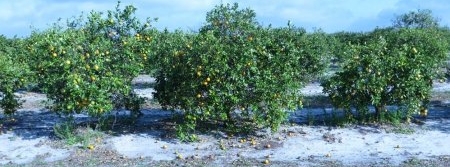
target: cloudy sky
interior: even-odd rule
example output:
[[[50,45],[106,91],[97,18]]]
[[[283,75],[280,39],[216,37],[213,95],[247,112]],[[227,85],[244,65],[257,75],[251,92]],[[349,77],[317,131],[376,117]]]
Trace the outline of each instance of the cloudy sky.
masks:
[[[217,0],[122,0],[122,5],[133,5],[138,9],[136,14],[139,18],[144,19],[148,17],[156,17],[160,20],[153,25],[160,29],[167,28],[171,30],[177,29],[188,30],[197,30],[205,21],[206,12],[210,10],[216,5],[223,3],[231,3],[238,2],[240,7],[253,9],[257,15],[257,19],[262,25],[285,26],[289,20],[296,26],[303,27],[309,30],[320,28],[326,32],[349,31],[368,31],[373,29],[378,26],[383,27],[391,25],[391,20],[396,16],[410,11],[414,11],[418,9],[428,9],[432,10],[434,16],[441,20],[441,25],[450,25],[450,2],[445,0],[331,0]],[[115,0],[0,0],[0,33],[8,37],[12,37],[15,35],[22,37],[29,35],[33,27],[39,29],[46,29],[50,24],[54,23],[60,18],[65,19],[75,16],[79,16],[82,12],[87,13],[93,10],[98,11],[102,11],[113,10],[117,3]]]

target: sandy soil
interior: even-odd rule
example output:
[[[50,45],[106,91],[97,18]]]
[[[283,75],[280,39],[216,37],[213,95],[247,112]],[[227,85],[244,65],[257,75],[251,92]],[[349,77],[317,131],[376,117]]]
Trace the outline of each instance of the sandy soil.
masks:
[[[126,126],[127,119],[119,119],[114,130],[101,133],[97,138],[88,143],[96,148],[89,149],[83,144],[68,145],[62,140],[56,138],[52,128],[55,124],[63,122],[63,118],[47,111],[42,103],[46,99],[44,95],[31,92],[17,92],[25,102],[23,107],[15,117],[11,118],[0,115],[0,165],[7,166],[264,166],[266,161],[272,166],[450,166],[450,109],[446,98],[439,99],[441,103],[430,108],[428,117],[421,120],[423,124],[397,125],[346,125],[342,127],[333,127],[322,125],[326,117],[334,110],[327,108],[306,108],[291,114],[290,123],[285,124],[276,132],[271,132],[265,128],[253,134],[244,136],[229,136],[221,132],[213,131],[203,134],[199,134],[200,141],[192,143],[182,143],[173,137],[173,125],[170,112],[161,110],[151,105],[143,111],[144,115],[136,120],[136,126]],[[140,95],[151,99],[153,90],[145,86],[148,82],[154,81],[144,75],[135,79],[136,86],[135,91]],[[320,95],[322,90],[318,84],[311,84],[301,91],[307,96]],[[434,91],[440,93],[450,91],[450,83],[434,84]],[[76,119],[81,125],[89,119],[84,115],[77,115]],[[89,133],[89,128],[80,128],[80,133]],[[117,111],[117,115],[126,115],[128,111]]]

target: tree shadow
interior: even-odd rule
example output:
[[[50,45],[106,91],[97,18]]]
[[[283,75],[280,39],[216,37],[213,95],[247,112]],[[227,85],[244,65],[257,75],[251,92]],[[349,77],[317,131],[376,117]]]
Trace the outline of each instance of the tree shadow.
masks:
[[[98,130],[100,130],[111,135],[116,136],[131,134],[145,134],[162,140],[174,142],[175,140],[175,125],[171,118],[173,117],[173,113],[170,111],[166,111],[159,109],[144,109],[142,111],[143,115],[134,119],[128,114],[131,112],[122,110],[116,111],[112,111],[110,115],[102,121],[106,121],[102,127],[97,126],[103,119],[96,119],[84,114],[78,114],[74,115],[73,120],[75,124],[75,128],[84,127],[89,127]],[[0,115],[0,133],[13,133],[14,135],[23,139],[35,139],[43,137],[47,137],[51,139],[56,139],[58,138],[53,131],[55,126],[71,120],[67,117],[61,116],[53,112],[46,110],[28,110],[26,111],[19,111],[12,116],[6,116]]]
[[[450,133],[450,107],[443,106],[439,106],[437,107],[430,107],[428,113],[429,114],[425,117],[416,117],[421,120],[425,123],[425,124],[421,126],[425,126],[428,129],[432,130],[436,130],[440,131],[444,133]]]
[[[104,120],[95,119],[84,114],[78,114],[74,116],[74,121],[77,127],[90,127],[94,129],[100,129],[104,132],[113,136],[128,135],[128,134],[147,135],[158,140],[175,143],[178,141],[176,137],[176,124],[181,120],[180,113],[154,108],[146,108],[141,111],[142,115],[134,118],[128,110],[120,110],[112,111],[110,115]],[[8,117],[0,114],[0,133],[11,133],[23,139],[35,139],[43,137],[47,137],[51,139],[58,139],[54,132],[54,126],[68,121],[68,117],[63,117],[53,112],[43,109],[31,109],[17,112],[14,116]],[[332,108],[305,108],[292,113],[289,117],[289,121],[293,123],[307,125],[315,125],[336,126],[336,123],[345,119],[345,115],[343,111],[336,110]],[[444,133],[450,133],[450,107],[442,105],[435,105],[430,106],[427,118],[417,116],[413,117],[425,123],[422,125],[418,125],[427,129],[440,131]],[[220,138],[227,136],[222,130],[220,125],[210,125],[206,124],[201,126],[198,132]],[[103,120],[103,127],[96,126]],[[245,136],[242,133],[235,136]]]
[[[177,121],[174,119],[178,113],[171,111],[159,109],[145,109],[141,110],[141,115],[137,116],[133,116],[129,111],[125,110],[113,111],[110,116],[105,119],[102,126],[100,130],[107,132],[114,136],[126,135],[130,134],[145,135],[151,136],[153,138],[163,141],[175,143],[176,142],[175,127]],[[99,125],[97,120],[93,122],[83,122],[85,123],[89,123],[94,126]]]
[[[344,111],[338,109],[321,107],[323,108],[304,108],[291,113],[289,120],[292,124],[293,123],[301,125],[324,126],[342,126],[348,124],[362,124],[361,122],[349,120],[346,115]],[[413,119],[412,123],[424,129],[440,131],[441,132],[450,134],[450,106],[440,105],[434,105],[429,106],[427,116],[413,115]],[[367,122],[366,124],[374,125],[373,123]],[[370,111],[369,115],[374,113],[374,111]],[[391,108],[395,108],[395,106],[390,106]],[[356,115],[358,113],[351,112]],[[377,124],[384,124],[382,122]]]
[[[43,137],[47,137],[52,138],[53,134],[53,127],[56,123],[61,121],[63,119],[54,113],[47,111],[42,110],[36,111],[27,110],[25,111],[19,111],[11,116],[5,116],[1,118],[2,122],[1,133],[8,133],[12,132],[17,136],[23,139],[34,139]]]

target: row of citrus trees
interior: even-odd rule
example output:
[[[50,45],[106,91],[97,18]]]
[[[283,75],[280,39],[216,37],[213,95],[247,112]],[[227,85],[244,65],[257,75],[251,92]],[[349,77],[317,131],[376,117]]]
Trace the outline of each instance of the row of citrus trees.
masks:
[[[116,10],[105,13],[92,12],[86,17],[70,20],[65,24],[59,23],[48,29],[40,32],[33,32],[30,37],[6,42],[0,51],[1,90],[2,96],[0,103],[5,113],[11,114],[21,106],[14,94],[17,90],[29,85],[33,85],[45,93],[51,102],[50,109],[55,112],[70,116],[76,113],[87,113],[94,117],[101,118],[106,116],[114,109],[124,107],[138,114],[142,101],[131,89],[131,80],[141,73],[151,74],[156,78],[155,97],[163,108],[174,110],[182,113],[182,119],[177,128],[177,135],[184,140],[196,140],[195,132],[204,125],[216,125],[232,133],[266,127],[276,130],[287,117],[289,112],[302,107],[302,96],[299,91],[305,84],[323,74],[328,67],[330,58],[335,55],[339,55],[341,67],[336,74],[322,83],[324,90],[330,97],[336,107],[345,109],[350,117],[354,116],[353,108],[357,111],[356,115],[366,118],[370,106],[375,106],[377,115],[386,112],[387,105],[398,105],[401,112],[407,118],[421,107],[426,107],[430,92],[432,79],[437,76],[441,62],[447,59],[446,54],[448,47],[440,32],[432,28],[397,28],[377,30],[364,35],[364,40],[352,43],[336,40],[321,32],[307,33],[304,29],[289,25],[281,28],[263,27],[256,20],[254,11],[247,9],[239,9],[237,4],[231,5],[219,5],[207,13],[205,25],[196,33],[157,31],[150,26],[152,19],[141,22],[134,15],[136,8],[127,5],[123,10],[118,3]]]

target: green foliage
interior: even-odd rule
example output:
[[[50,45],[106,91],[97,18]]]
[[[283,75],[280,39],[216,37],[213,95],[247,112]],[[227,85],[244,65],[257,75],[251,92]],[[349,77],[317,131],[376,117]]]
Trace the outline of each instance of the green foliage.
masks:
[[[207,24],[200,29],[200,33],[195,36],[178,35],[177,40],[162,46],[173,46],[163,54],[162,67],[158,72],[155,97],[162,106],[183,112],[184,122],[177,127],[178,136],[188,140],[192,139],[188,134],[195,131],[198,124],[204,122],[208,122],[218,125],[223,125],[229,132],[237,132],[241,129],[251,129],[265,127],[270,127],[275,131],[287,116],[287,111],[301,106],[301,96],[298,90],[308,81],[323,71],[327,62],[323,52],[325,48],[323,44],[325,37],[322,33],[307,34],[305,30],[289,26],[285,28],[264,28],[258,25],[255,19],[255,13],[249,9],[241,9],[236,4],[217,6],[207,14]]]
[[[358,45],[358,44],[362,45],[366,42],[368,41],[368,37],[367,33],[359,32],[339,32],[328,35],[331,42],[329,45],[331,48],[331,52],[334,59],[334,62],[339,64],[343,62],[347,59],[351,58],[352,57],[347,57],[345,56],[350,55],[345,52],[347,51],[349,46],[352,45]]]
[[[136,9],[132,6],[127,6],[122,10],[119,3],[114,11],[108,11],[106,17],[103,13],[92,12],[88,15],[86,21],[81,17],[75,20],[69,20],[66,27],[58,24],[43,32],[34,32],[30,38],[30,53],[34,61],[32,65],[37,74],[39,84],[53,103],[51,109],[59,113],[67,114],[78,113],[86,111],[92,116],[100,116],[118,106],[124,106],[138,112],[141,100],[134,96],[131,90],[131,80],[139,74],[144,67],[143,60],[146,60],[149,52],[148,41],[150,37],[139,34],[149,28],[149,19],[144,25],[133,16]],[[115,103],[126,103],[124,104],[113,104]],[[134,105],[129,108],[130,103]]]
[[[27,65],[24,63],[15,59],[15,55],[20,54],[21,49],[20,48],[21,45],[13,45],[13,41],[2,37],[0,45],[1,46],[0,53],[0,106],[5,114],[13,114],[17,109],[21,107],[21,103],[18,98],[14,93],[19,89],[25,87],[28,81],[28,77],[32,75]]]
[[[57,137],[61,139],[66,141],[66,144],[71,145],[72,145],[76,144],[80,142],[80,140],[75,133],[76,127],[73,121],[66,121],[66,122],[59,124],[58,124],[53,127],[53,131]]]
[[[58,138],[65,141],[66,144],[70,146],[77,144],[81,144],[83,148],[93,149],[95,144],[99,144],[100,140],[103,138],[103,134],[88,127],[77,127],[72,117],[68,121],[58,124],[53,127],[53,131]]]
[[[324,89],[324,93],[327,93],[331,99],[333,104],[338,108],[342,108],[349,112],[355,108],[359,115],[363,119],[369,118],[369,106],[375,107],[378,118],[387,111],[386,106],[391,105],[397,105],[405,118],[418,111],[422,107],[426,107],[429,99],[432,86],[432,79],[439,75],[439,68],[447,58],[448,45],[442,38],[441,34],[437,31],[433,29],[388,29],[386,30],[378,30],[370,34],[371,40],[364,45],[351,45],[351,49],[346,52],[350,58],[345,61],[343,65],[343,69],[323,83]]]

